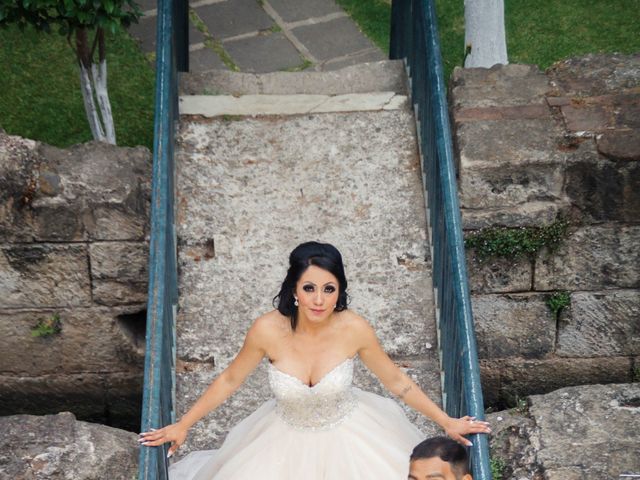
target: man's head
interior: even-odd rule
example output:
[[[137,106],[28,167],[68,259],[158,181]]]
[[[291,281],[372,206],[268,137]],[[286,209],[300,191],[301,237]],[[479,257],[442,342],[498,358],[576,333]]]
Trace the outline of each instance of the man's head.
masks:
[[[432,437],[422,442],[415,447],[410,457],[410,472],[408,478],[410,480],[472,480],[468,465],[468,456],[465,448],[453,440],[446,437]]]

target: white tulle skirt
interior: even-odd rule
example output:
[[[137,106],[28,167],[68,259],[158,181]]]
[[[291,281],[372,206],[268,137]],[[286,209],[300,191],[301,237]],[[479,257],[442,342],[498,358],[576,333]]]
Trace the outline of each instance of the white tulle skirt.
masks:
[[[268,401],[232,429],[220,449],[192,452],[169,468],[170,480],[394,480],[407,480],[409,468],[409,456],[414,446],[424,438],[421,432],[408,420],[400,407],[392,400],[354,388],[358,404],[344,421],[332,428],[318,431],[296,429],[284,423],[276,413],[274,400]]]

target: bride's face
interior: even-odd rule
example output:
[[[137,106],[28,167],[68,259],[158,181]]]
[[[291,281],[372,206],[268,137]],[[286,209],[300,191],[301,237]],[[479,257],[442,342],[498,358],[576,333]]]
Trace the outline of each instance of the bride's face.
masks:
[[[328,318],[333,312],[337,303],[339,294],[339,283],[336,277],[332,273],[313,265],[307,268],[296,284],[295,295],[298,301],[298,312],[300,316],[314,322],[319,322]]]

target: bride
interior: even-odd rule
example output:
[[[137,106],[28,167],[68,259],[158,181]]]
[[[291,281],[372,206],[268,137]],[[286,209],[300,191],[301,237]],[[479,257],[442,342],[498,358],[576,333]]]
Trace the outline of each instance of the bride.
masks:
[[[266,402],[231,430],[219,450],[193,452],[169,468],[170,480],[249,480],[255,478],[266,480],[349,480],[353,479],[402,480],[407,478],[410,452],[423,438],[421,432],[409,422],[401,408],[392,400],[352,387],[354,360],[356,356],[378,377],[386,388],[400,399],[438,424],[453,439],[464,445],[471,445],[463,435],[490,432],[488,424],[470,417],[450,418],[405,374],[398,368],[382,349],[373,329],[366,320],[347,308],[347,282],[340,252],[331,245],[308,241],[296,247],[290,254],[288,272],[274,301],[278,308],[258,318],[248,330],[243,346],[233,361],[212,383],[186,414],[177,422],[160,429],[141,433],[140,443],[145,446],[158,446],[170,441],[169,457],[185,442],[189,428],[232,395],[265,356],[269,362],[269,383],[275,398]]]

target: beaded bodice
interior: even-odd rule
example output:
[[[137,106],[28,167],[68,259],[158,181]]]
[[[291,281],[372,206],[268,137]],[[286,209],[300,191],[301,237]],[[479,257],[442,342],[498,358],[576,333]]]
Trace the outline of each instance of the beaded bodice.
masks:
[[[276,400],[276,413],[284,422],[297,429],[323,430],[335,427],[348,417],[356,405],[356,399],[352,388],[353,372],[353,358],[348,358],[325,375],[319,382],[312,386],[307,385],[297,378],[281,371],[269,363],[269,382]]]

